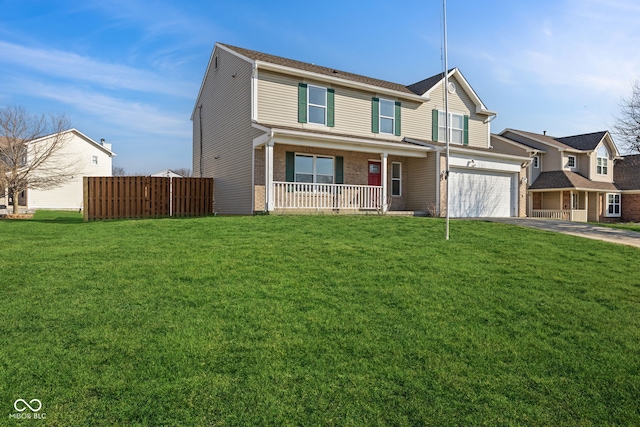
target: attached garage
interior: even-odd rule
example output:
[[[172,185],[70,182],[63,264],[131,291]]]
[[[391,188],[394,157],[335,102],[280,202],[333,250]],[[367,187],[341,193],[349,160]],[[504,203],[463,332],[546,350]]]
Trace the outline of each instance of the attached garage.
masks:
[[[451,197],[449,201],[450,217],[512,217],[518,215],[517,202],[517,191],[518,177],[516,173],[460,168],[451,168],[449,189]]]

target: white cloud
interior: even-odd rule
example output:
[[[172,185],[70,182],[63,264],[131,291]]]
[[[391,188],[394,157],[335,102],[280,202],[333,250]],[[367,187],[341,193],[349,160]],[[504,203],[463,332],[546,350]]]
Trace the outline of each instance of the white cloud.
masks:
[[[106,63],[72,53],[55,50],[38,49],[0,41],[0,62],[36,71],[45,75],[76,81],[83,81],[107,88],[123,89],[149,93],[164,94],[186,98],[193,98],[197,85],[190,83],[177,82],[150,72],[122,65]]]

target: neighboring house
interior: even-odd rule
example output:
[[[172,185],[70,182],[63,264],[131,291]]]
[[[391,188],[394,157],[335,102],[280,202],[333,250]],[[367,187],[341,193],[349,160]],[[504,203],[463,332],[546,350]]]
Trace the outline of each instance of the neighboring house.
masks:
[[[256,212],[317,211],[412,211],[444,216],[446,207],[444,73],[407,86],[218,43],[212,53],[191,118],[193,122],[193,176],[213,177],[215,184],[215,210],[223,214],[251,214]],[[497,152],[490,146],[490,122],[496,113],[488,110],[459,70],[449,70],[450,158],[450,216],[456,217],[499,216],[525,216],[526,173],[527,155]]]
[[[28,188],[21,196],[18,204],[30,210],[43,209],[77,210],[83,208],[83,176],[112,176],[112,159],[115,155],[111,149],[111,144],[105,143],[103,139],[99,144],[76,129],[70,129],[61,133],[65,134],[66,142],[55,158],[62,158],[66,165],[70,160],[74,163],[74,174],[70,180],[58,187],[46,190],[39,190]],[[30,142],[33,144],[44,143],[53,136],[46,136]],[[8,205],[8,197],[5,191],[4,200],[0,199],[0,204]],[[45,163],[42,171],[50,166]],[[50,158],[47,162],[56,161]]]
[[[640,154],[624,156],[614,164],[614,182],[621,193],[621,220],[625,221],[640,222]]]
[[[528,155],[531,159],[527,177],[530,184],[528,191],[528,216],[571,220],[600,222],[625,219],[625,205],[639,196],[634,193],[640,193],[640,187],[637,176],[639,169],[637,160],[632,156],[627,160],[623,161],[609,132],[605,131],[558,138],[543,134],[538,134],[512,129],[506,129],[498,135],[492,135],[492,145],[498,149],[516,154]]]
[[[156,172],[150,175],[152,177],[160,177],[179,178],[183,178],[184,176],[173,171],[169,169],[161,171],[157,172]]]

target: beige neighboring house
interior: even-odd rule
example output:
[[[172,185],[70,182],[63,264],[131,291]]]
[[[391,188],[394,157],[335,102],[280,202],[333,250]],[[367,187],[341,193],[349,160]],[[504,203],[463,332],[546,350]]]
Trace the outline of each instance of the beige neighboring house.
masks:
[[[621,156],[609,132],[605,131],[557,138],[544,134],[539,134],[513,129],[506,129],[498,135],[492,135],[492,144],[498,149],[520,155],[528,155],[531,159],[527,176],[529,184],[528,191],[528,216],[576,221],[604,222],[621,220],[640,221],[640,180],[636,179],[640,171],[640,165],[636,156],[628,156],[628,160]]]
[[[105,143],[103,139],[100,143],[93,140],[74,128],[64,131],[66,141],[63,148],[56,156],[66,163],[70,161],[75,164],[74,168],[77,173],[66,183],[58,187],[46,190],[27,189],[19,197],[19,205],[25,207],[29,210],[45,209],[60,210],[80,210],[83,206],[83,176],[112,176],[112,158],[116,155],[111,149],[111,144]],[[52,136],[46,136],[32,141],[33,144],[44,143]],[[5,191],[4,198],[0,198],[0,205],[8,205],[9,199]]]
[[[408,86],[223,44],[216,43],[193,110],[193,176],[213,177],[215,184],[215,210],[222,214],[244,214],[305,211],[320,212],[412,211],[444,216],[446,207],[444,72]],[[525,216],[526,164],[530,159],[525,153],[513,154],[492,149],[490,142],[490,122],[497,114],[487,108],[458,69],[448,71],[450,108],[451,172],[450,216],[455,217]]]

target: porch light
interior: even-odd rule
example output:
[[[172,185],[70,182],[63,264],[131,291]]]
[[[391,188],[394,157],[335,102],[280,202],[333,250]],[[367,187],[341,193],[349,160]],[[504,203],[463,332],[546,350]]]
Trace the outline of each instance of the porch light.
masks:
[[[469,161],[467,165],[467,167],[475,167],[476,165],[475,161],[473,159]]]

